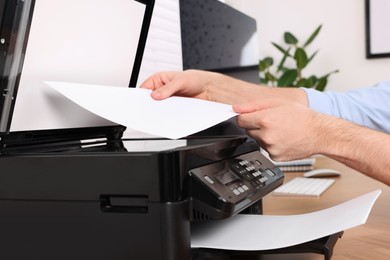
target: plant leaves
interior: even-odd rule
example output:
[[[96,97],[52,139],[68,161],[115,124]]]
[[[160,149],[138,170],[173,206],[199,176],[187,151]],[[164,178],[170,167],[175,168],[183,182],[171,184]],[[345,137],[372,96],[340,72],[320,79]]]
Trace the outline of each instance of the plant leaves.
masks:
[[[294,58],[296,61],[297,66],[298,70],[305,68],[309,61],[306,52],[301,48],[297,48],[295,53]]]
[[[291,33],[289,32],[285,32],[284,35],[285,42],[288,44],[296,45],[298,43],[298,39]]]
[[[264,78],[261,78],[260,76],[260,83],[263,84],[268,84],[268,80]]]
[[[325,76],[325,77],[320,78],[316,87],[316,90],[320,91],[324,91],[325,87],[326,89],[327,81],[327,77],[329,76]]]
[[[312,57],[311,55],[308,61],[309,64],[311,61],[312,61],[319,51],[317,50],[316,52],[312,54]]]
[[[307,81],[308,81],[307,87],[310,88],[311,88],[317,83],[318,79],[315,75],[313,75],[309,77]]]
[[[296,85],[297,87],[312,88],[317,84],[317,80],[318,80],[316,76],[312,76],[308,78],[302,78],[298,81]]]
[[[268,66],[272,66],[274,62],[273,58],[269,57],[268,57],[264,59],[264,61]]]
[[[322,27],[322,25],[319,25],[317,28],[308,39],[305,43],[304,46],[305,47],[307,46],[316,38],[320,31]]]
[[[297,78],[298,74],[297,70],[295,69],[289,69],[291,70],[287,70],[279,79],[277,85],[281,87],[290,87],[294,86],[294,83]]]
[[[290,47],[287,51],[287,53],[285,53],[279,64],[277,68],[278,73],[279,72],[284,70],[284,64],[287,59],[290,55],[288,54],[291,49]]]
[[[264,71],[269,68],[269,67],[273,65],[273,58],[269,57],[267,57],[265,58],[259,62],[259,69],[260,71]]]
[[[299,80],[298,80],[296,84],[296,87],[304,87],[306,88],[308,84],[307,81],[307,79],[303,78]]]
[[[290,56],[291,56],[289,53],[290,48],[287,50],[284,49],[284,48],[277,44],[272,42],[272,43],[274,46],[275,47],[281,52],[285,55]]]
[[[331,75],[332,74],[340,72],[338,71],[340,70],[335,70],[331,72],[330,72],[322,77],[327,77]]]
[[[338,72],[338,69],[318,78],[317,76],[313,75],[308,78],[303,78],[303,69],[307,67],[310,62],[316,57],[319,51],[317,50],[309,57],[306,51],[306,47],[314,41],[318,35],[323,25],[319,25],[306,41],[302,47],[298,45],[298,40],[291,32],[284,32],[284,40],[288,47],[286,47],[273,42],[272,43],[277,50],[284,55],[278,64],[276,70],[272,70],[275,74],[271,73],[272,66],[274,61],[271,57],[267,57],[263,60],[259,62],[259,77],[261,83],[272,84],[272,86],[289,87],[297,87],[314,88],[320,91],[324,90],[327,84],[329,75]],[[290,66],[290,61],[294,61],[295,65]],[[289,66],[286,66],[287,62]]]
[[[277,81],[276,77],[272,74],[270,72],[266,72],[265,75],[266,78],[269,83],[269,81],[273,82]]]

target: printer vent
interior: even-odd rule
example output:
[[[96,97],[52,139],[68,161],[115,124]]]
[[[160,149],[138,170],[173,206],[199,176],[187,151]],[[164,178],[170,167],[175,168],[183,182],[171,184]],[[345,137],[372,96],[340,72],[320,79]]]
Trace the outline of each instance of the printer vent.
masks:
[[[206,221],[214,220],[214,218],[207,214],[206,214],[203,212],[193,209],[192,214],[192,219],[197,222],[201,222]]]

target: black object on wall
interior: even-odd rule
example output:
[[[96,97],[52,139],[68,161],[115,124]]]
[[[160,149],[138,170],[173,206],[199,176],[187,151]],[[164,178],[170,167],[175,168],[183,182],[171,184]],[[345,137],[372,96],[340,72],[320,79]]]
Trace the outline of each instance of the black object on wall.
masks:
[[[242,64],[241,52],[244,47],[257,31],[256,20],[223,3],[216,0],[200,0],[196,1],[188,0],[180,0],[181,30],[182,37],[183,69],[197,69],[217,71],[235,71],[250,67],[256,66],[257,72],[257,60],[252,64]],[[258,73],[256,73],[257,81],[258,83]],[[258,53],[255,49],[253,53]]]
[[[242,49],[256,32],[257,28],[256,20],[221,2],[217,0],[180,0],[180,10],[183,64],[183,69],[196,69],[220,72],[226,75],[253,83],[259,83],[258,63],[256,59],[252,65],[245,65],[241,64]],[[234,118],[196,134],[205,136],[220,135],[245,134],[244,130],[238,127]],[[256,45],[253,51],[257,55]]]
[[[390,7],[386,1],[370,0],[365,0],[365,17],[366,39],[366,56],[368,59],[377,58],[386,58],[390,57],[390,39],[384,31],[388,31],[388,26],[390,24],[390,20],[388,14]],[[380,30],[383,28],[387,28],[384,30]],[[380,12],[377,11],[380,10]]]

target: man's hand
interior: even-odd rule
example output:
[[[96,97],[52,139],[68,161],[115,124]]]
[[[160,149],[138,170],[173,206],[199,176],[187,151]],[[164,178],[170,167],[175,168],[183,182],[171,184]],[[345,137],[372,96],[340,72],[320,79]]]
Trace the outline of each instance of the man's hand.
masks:
[[[260,145],[270,153],[271,158],[277,161],[297,159],[304,158],[316,153],[318,134],[316,130],[316,119],[317,113],[305,106],[299,103],[280,98],[271,98],[260,102],[250,103],[243,105],[237,105],[233,107],[235,111],[240,114],[237,118],[237,122],[239,126],[245,129],[250,136],[257,140]]]
[[[153,90],[152,97],[157,100],[161,100],[169,97],[173,95],[192,97],[202,99],[209,99],[207,92],[208,87],[210,86],[210,82],[215,75],[212,73],[194,70],[189,70],[182,72],[163,72],[157,73],[148,78],[140,87]]]

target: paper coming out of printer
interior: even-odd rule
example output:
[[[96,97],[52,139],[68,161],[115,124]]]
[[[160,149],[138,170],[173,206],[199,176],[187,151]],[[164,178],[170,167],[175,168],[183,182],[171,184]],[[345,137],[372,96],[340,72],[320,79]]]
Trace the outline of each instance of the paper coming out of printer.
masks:
[[[252,251],[276,249],[295,245],[310,241],[343,231],[365,223],[374,204],[382,190],[376,190],[351,200],[327,209],[305,214],[285,216],[257,215],[238,215],[232,218],[218,221],[192,224],[191,233],[191,248],[206,248],[232,250]]]
[[[61,82],[46,81],[45,83],[85,109],[97,115],[110,121],[144,133],[150,134],[154,136],[163,137],[171,139],[178,139],[198,132],[215,125],[237,115],[233,110],[231,106],[225,104],[192,98],[180,97],[171,97],[165,100],[157,101],[150,96],[151,90],[144,89],[95,85]]]

